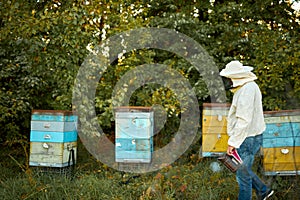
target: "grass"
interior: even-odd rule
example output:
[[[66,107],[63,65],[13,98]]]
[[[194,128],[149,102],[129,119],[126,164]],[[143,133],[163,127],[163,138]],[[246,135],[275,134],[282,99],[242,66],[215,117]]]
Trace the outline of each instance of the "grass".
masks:
[[[189,153],[181,158],[173,164],[158,171],[144,174],[134,174],[121,172],[107,167],[93,158],[85,149],[81,144],[79,144],[77,162],[75,169],[71,175],[64,173],[54,173],[53,171],[43,172],[34,168],[28,167],[28,162],[24,148],[17,146],[8,148],[3,146],[0,153],[0,199],[6,200],[27,199],[62,199],[71,200],[84,199],[141,200],[148,200],[155,199],[169,200],[173,199],[226,200],[236,199],[238,188],[234,175],[225,169],[218,172],[213,172],[210,168],[210,163],[215,162],[215,158],[205,158],[199,159],[196,154]],[[262,175],[260,176],[276,190],[273,199],[300,199],[299,177],[294,176],[288,177],[267,177]],[[256,162],[256,167],[260,169],[259,162]]]

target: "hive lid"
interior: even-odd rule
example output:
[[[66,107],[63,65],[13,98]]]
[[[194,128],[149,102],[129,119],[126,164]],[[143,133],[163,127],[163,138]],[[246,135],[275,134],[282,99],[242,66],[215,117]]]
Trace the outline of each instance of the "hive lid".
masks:
[[[136,106],[119,106],[121,107],[117,107],[113,110],[116,112],[151,112],[153,110],[152,107]]]
[[[75,113],[76,112],[65,110],[32,110],[32,114],[43,115],[60,115],[65,116],[74,115]]]
[[[225,107],[230,107],[231,104],[229,103],[203,103],[203,107],[213,108],[218,107],[222,107],[220,108]]]
[[[285,116],[291,116],[300,115],[300,109],[296,109],[294,110],[288,110],[272,111],[264,111],[264,116],[266,117],[270,117]]]

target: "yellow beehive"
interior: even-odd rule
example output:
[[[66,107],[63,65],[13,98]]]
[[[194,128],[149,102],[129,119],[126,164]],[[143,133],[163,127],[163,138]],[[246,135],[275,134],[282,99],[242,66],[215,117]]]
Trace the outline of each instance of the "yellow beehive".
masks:
[[[202,124],[202,157],[208,157],[217,156],[227,151],[227,147],[228,136],[227,133],[227,117],[230,106],[230,104],[212,103],[203,103]]]
[[[264,162],[264,167],[265,175],[295,175],[297,171],[299,175],[300,173],[300,147],[279,147],[275,148],[263,148]]]

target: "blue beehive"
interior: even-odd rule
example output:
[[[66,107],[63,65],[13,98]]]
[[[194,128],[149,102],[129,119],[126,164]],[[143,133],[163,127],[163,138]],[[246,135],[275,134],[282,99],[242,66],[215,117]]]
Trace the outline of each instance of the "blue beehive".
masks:
[[[76,160],[77,146],[77,116],[73,112],[69,111],[40,110],[39,110],[33,110],[31,120],[30,145],[30,150],[29,165],[32,166],[55,167],[63,167],[75,164]]]
[[[116,120],[116,124],[115,131],[116,131],[115,138],[115,158],[116,162],[139,163],[150,163],[151,161],[153,149],[153,130],[154,126],[153,113],[152,109],[149,107],[118,107],[115,111]]]
[[[264,160],[263,158],[264,171],[265,175],[293,175],[300,174],[300,110],[284,110],[282,111],[275,111],[265,112],[266,129],[263,134],[263,152]]]

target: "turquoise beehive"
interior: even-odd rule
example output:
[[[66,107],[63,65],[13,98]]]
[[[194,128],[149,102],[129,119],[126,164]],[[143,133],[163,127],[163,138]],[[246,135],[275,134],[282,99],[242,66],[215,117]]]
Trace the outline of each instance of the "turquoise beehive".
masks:
[[[70,111],[50,110],[33,110],[31,118],[30,145],[29,166],[54,167],[64,167],[74,165],[76,161],[77,145],[77,117],[74,113]]]
[[[153,110],[149,107],[119,107],[115,109],[115,117],[116,121],[115,126],[115,162],[138,163],[150,163],[151,161],[153,149],[153,131],[154,127]]]

